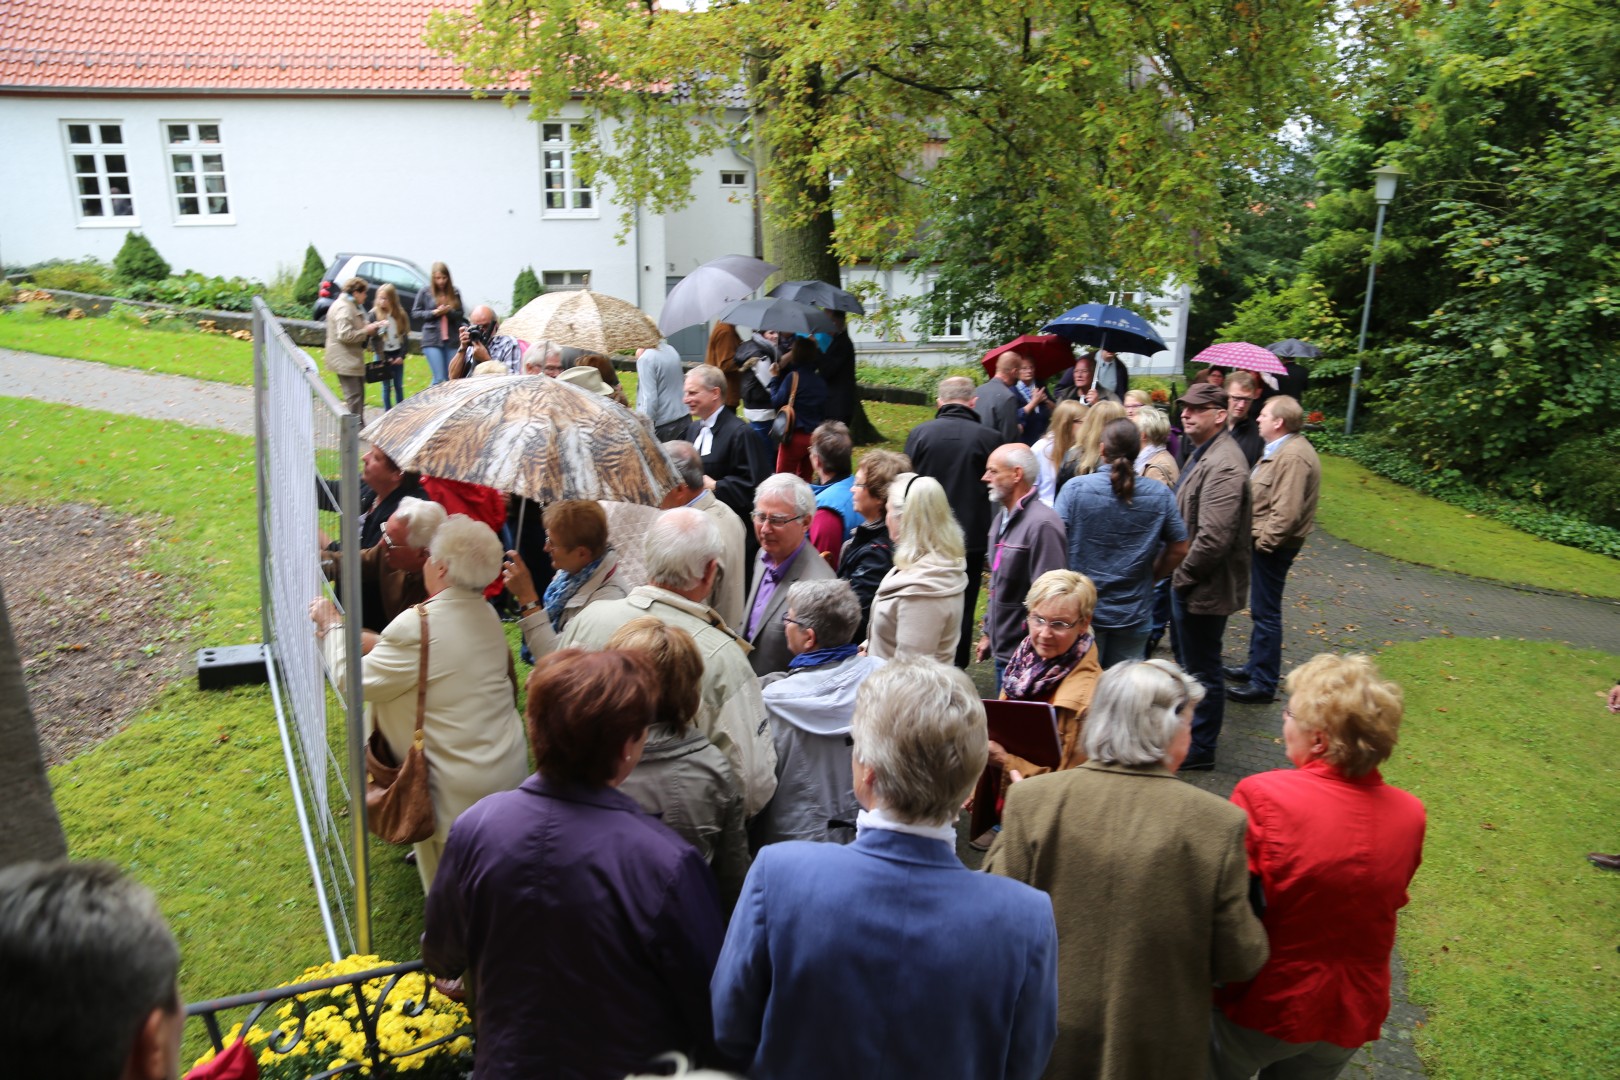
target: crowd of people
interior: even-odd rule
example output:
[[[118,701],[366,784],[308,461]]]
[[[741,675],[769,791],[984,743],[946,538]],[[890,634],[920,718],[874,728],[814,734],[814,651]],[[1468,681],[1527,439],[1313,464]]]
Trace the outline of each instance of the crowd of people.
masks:
[[[422,956],[442,991],[469,1001],[477,1023],[477,1077],[626,1077],[668,1052],[754,1077],[1333,1077],[1387,1014],[1395,916],[1422,855],[1423,805],[1379,777],[1399,733],[1402,694],[1365,657],[1320,655],[1282,676],[1280,608],[1288,568],[1312,528],[1319,474],[1297,400],[1238,371],[1181,394],[1178,432],[1111,353],[1082,356],[1048,390],[1017,351],[1003,353],[989,382],[943,379],[935,417],[911,431],[903,452],[852,453],[853,355],[842,332],[826,342],[716,327],[708,361],[682,374],[671,349],[648,350],[636,406],[679,479],[658,508],[570,500],[544,506],[527,547],[500,495],[409,473],[374,446],[365,456],[358,612],[316,598],[309,613],[331,671],[347,672],[345,621],[358,620],[366,720],[396,762],[418,748],[427,763],[433,831],[410,846],[426,898]],[[532,371],[612,397],[612,364],[502,337],[488,308],[462,318],[449,272],[439,265],[417,313],[437,321],[435,377]],[[1292,768],[1246,777],[1227,801],[1175,778],[1214,765],[1225,700],[1268,701],[1286,692],[1281,738]],[[146,925],[143,895],[107,875],[38,867],[0,887],[0,940],[61,891],[98,891]],[[1059,753],[1043,764],[993,740],[982,697],[962,667],[991,660],[999,698],[1049,706]],[[157,935],[143,992],[122,1003],[141,1024],[122,1052],[165,1069],[175,1003],[172,958]],[[1001,822],[981,837],[985,873],[970,872],[957,855],[961,812],[992,777]],[[1226,667],[1221,653],[1227,616],[1247,605],[1256,622],[1245,663]],[[517,621],[532,668],[523,698],[502,615]],[[1177,662],[1152,656],[1167,626]]]

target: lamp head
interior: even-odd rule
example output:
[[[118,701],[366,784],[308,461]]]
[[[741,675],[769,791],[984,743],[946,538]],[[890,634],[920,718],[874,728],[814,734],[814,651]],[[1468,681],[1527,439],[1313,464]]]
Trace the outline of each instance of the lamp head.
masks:
[[[1400,180],[1407,172],[1394,165],[1385,165],[1369,171],[1375,182],[1375,200],[1380,205],[1386,205],[1391,202],[1396,192]]]

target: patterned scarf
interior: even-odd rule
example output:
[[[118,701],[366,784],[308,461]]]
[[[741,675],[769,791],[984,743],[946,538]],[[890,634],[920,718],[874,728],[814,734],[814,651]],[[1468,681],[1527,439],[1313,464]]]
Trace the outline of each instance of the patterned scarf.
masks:
[[[1094,637],[1090,632],[1080,635],[1070,650],[1050,659],[1043,659],[1035,651],[1028,637],[1020,643],[1004,670],[1002,688],[1007,700],[1024,701],[1046,701],[1061,681],[1070,674],[1093,645]]]
[[[565,605],[600,566],[607,555],[604,551],[604,555],[577,572],[572,574],[561,570],[556,571],[544,594],[543,602],[553,629],[560,632],[562,628],[562,616]]]

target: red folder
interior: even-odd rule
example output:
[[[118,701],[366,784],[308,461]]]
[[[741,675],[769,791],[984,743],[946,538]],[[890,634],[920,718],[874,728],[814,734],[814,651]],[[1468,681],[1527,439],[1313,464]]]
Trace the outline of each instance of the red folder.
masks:
[[[1061,760],[1061,747],[1054,708],[1049,703],[984,699],[987,718],[989,739],[998,743],[1007,751],[1038,765],[1056,770]],[[1000,822],[1002,771],[997,765],[988,764],[975,790],[969,836],[977,837]]]

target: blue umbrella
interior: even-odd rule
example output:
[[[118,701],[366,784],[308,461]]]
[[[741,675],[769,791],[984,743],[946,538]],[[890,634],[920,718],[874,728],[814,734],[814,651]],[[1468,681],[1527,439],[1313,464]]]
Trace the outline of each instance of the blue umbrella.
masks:
[[[1090,345],[1113,352],[1124,352],[1151,355],[1168,348],[1156,330],[1142,317],[1125,308],[1089,302],[1074,308],[1057,317],[1042,328],[1041,332],[1057,334],[1072,342]]]

